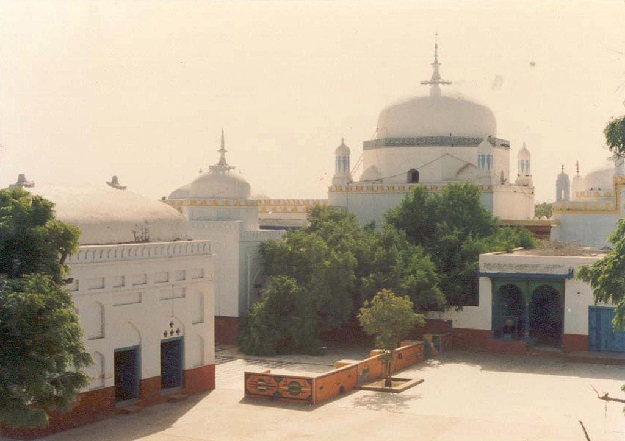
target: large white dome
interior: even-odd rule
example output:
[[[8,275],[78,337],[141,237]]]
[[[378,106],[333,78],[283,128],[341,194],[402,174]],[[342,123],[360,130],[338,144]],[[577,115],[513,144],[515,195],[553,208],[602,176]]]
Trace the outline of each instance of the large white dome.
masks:
[[[204,173],[194,180],[189,186],[188,197],[193,198],[226,199],[249,199],[251,191],[249,183],[240,177],[232,173],[228,172],[223,173],[219,172],[215,172],[211,171]]]
[[[489,136],[496,137],[496,120],[494,114],[488,107],[462,98],[445,96],[424,96],[412,98],[385,108],[380,114],[378,120],[378,138],[398,138],[432,136],[455,136],[478,137],[483,138]]]
[[[27,189],[31,193],[40,195],[54,203],[57,218],[69,224],[77,226],[81,231],[79,241],[81,245],[129,243],[149,241],[150,242],[184,240],[189,240],[186,221],[182,214],[175,209],[160,201],[150,199],[130,191],[119,190],[104,186],[38,186]]]

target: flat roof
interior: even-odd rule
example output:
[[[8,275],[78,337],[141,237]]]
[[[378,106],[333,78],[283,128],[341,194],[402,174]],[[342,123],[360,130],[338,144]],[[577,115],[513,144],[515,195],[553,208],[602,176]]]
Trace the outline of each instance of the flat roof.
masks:
[[[574,243],[570,243],[553,241],[540,241],[535,248],[531,249],[518,248],[509,253],[504,252],[488,253],[489,254],[508,254],[534,256],[575,256],[598,257],[604,256],[611,250],[607,249],[598,249]]]

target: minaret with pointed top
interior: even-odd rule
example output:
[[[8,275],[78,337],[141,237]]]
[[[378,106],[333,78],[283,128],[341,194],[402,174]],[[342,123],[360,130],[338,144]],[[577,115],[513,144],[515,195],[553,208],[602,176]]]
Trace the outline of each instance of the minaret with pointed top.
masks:
[[[579,200],[579,194],[585,191],[583,178],[580,174],[580,170],[579,161],[576,161],[576,175],[572,178],[571,193],[572,191],[571,200]]]
[[[332,180],[332,185],[336,186],[339,185],[346,185],[353,181],[350,169],[350,151],[349,147],[345,145],[343,137],[340,146],[337,147],[335,151],[335,173]]]
[[[210,171],[214,173],[219,173],[223,174],[235,168],[235,167],[228,164],[226,160],[225,154],[227,151],[225,148],[225,140],[224,131],[222,127],[220,150],[217,151],[220,153],[220,158],[217,164],[209,166]]]
[[[515,182],[517,186],[518,185],[528,186],[532,187],[531,160],[531,155],[527,147],[525,142],[523,142],[523,147],[519,152],[517,156],[518,162],[518,169],[517,178]]]
[[[556,202],[568,202],[570,199],[570,182],[569,177],[564,171],[564,165],[561,166],[561,172],[558,176],[556,182]]]
[[[426,85],[430,85],[430,96],[441,96],[441,92],[440,85],[448,85],[453,84],[449,81],[442,80],[439,71],[439,66],[441,65],[438,60],[438,44],[437,40],[438,34],[437,32],[435,35],[435,47],[434,62],[432,63],[433,71],[431,79],[426,81],[422,81],[421,84]]]

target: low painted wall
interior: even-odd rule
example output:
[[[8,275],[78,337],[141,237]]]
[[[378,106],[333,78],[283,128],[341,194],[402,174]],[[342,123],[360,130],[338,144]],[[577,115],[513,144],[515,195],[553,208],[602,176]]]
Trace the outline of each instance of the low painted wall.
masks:
[[[262,398],[283,401],[316,404],[326,401],[349,391],[361,384],[381,378],[383,374],[383,366],[380,353],[374,350],[369,358],[360,361],[352,360],[343,360],[336,363],[336,368],[328,372],[315,376],[306,376],[273,374],[269,371],[257,373],[251,372],[244,372],[244,383],[245,397]],[[425,360],[423,342],[402,342],[402,346],[396,350],[394,356],[393,373]]]

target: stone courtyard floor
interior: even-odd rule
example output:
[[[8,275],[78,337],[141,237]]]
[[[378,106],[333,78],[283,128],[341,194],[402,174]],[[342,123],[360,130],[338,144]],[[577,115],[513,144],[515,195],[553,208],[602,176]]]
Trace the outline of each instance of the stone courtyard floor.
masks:
[[[600,401],[591,387],[615,397],[624,398],[620,388],[625,381],[625,367],[575,363],[556,358],[497,355],[454,351],[401,371],[401,377],[425,378],[425,382],[398,395],[366,391],[353,391],[332,401],[317,406],[297,405],[258,400],[243,399],[243,372],[269,369],[296,373],[328,371],[335,360],[364,358],[368,351],[363,348],[329,348],[326,354],[318,357],[290,356],[245,359],[233,348],[220,348],[217,353],[217,390],[179,402],[147,408],[136,414],[116,416],[101,422],[45,438],[50,441],[184,441],[354,440],[586,440],[579,421],[583,422],[592,441],[625,441],[625,416],[622,403]]]

